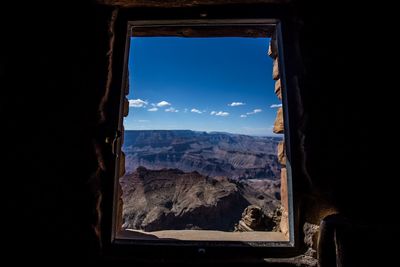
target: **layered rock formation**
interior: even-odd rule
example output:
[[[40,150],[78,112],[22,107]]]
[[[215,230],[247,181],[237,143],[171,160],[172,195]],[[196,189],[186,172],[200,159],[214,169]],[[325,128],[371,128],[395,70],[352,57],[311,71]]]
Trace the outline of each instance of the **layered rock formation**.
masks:
[[[265,217],[260,207],[259,207],[255,205],[251,205],[246,208],[242,214],[242,217],[238,224],[235,228],[235,231],[247,231],[264,230],[265,228]]]
[[[266,218],[280,206],[280,166],[277,155],[280,138],[268,137],[257,137],[225,133],[210,133],[185,130],[150,130],[148,131],[126,131],[123,149],[126,155],[126,174],[120,180],[123,193],[123,228],[136,229],[147,231],[191,229],[205,229],[210,230],[233,231],[240,220],[246,207],[256,205],[262,214],[267,214]],[[268,229],[269,224],[259,228]]]
[[[276,198],[276,193],[279,189],[279,185],[274,181],[265,182],[262,188],[257,189],[253,186],[261,186],[244,181],[229,180],[222,177],[213,178],[204,176],[196,172],[186,173],[176,169],[150,170],[140,166],[135,172],[125,176],[120,179],[123,192],[123,228],[136,229],[148,231],[175,229],[202,229],[228,231],[233,231],[235,226],[239,222],[246,207],[252,204],[257,205],[262,213],[266,213],[277,208],[280,202]]]
[[[279,225],[281,217],[281,208],[279,207],[272,211],[271,210],[267,211],[256,205],[250,205],[242,212],[242,217],[239,221],[235,226],[235,231],[241,232],[260,231],[280,231]]]
[[[223,176],[233,179],[280,179],[280,166],[277,155],[277,147],[281,138],[273,137],[258,137],[225,133],[214,133],[198,132],[186,130],[150,130],[146,131],[125,131],[125,140],[123,149],[126,155],[126,172],[133,172],[137,167],[142,166],[151,169],[175,168],[187,172],[196,171],[203,175],[212,177]]]

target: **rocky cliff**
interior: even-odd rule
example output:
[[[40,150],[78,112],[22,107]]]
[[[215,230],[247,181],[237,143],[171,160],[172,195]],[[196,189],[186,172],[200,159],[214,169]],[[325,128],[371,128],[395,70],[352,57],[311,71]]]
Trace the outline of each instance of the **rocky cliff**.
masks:
[[[201,175],[197,172],[186,173],[177,169],[149,170],[140,166],[136,171],[124,176],[120,180],[123,192],[123,228],[138,229],[148,231],[175,229],[175,230],[188,229],[205,229],[212,230],[233,231],[235,226],[240,220],[244,209],[252,204],[258,205],[266,214],[276,209],[279,205],[278,195],[279,181],[262,180],[262,183],[254,184],[254,181],[245,181],[229,180],[223,177],[214,178]]]

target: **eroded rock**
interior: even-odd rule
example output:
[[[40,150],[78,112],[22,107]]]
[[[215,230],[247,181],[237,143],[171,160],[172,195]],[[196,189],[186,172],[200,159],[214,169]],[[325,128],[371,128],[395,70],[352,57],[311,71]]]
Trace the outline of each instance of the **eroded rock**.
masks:
[[[246,207],[242,214],[242,217],[238,223],[235,227],[235,231],[241,232],[258,231],[279,231],[279,223],[281,214],[280,207],[271,212],[266,212],[260,207],[256,205],[251,205]]]

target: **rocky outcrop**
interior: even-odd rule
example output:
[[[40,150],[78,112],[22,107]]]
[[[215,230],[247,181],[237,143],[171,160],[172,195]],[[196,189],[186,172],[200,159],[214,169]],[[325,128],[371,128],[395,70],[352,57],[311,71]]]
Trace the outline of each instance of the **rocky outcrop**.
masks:
[[[234,181],[221,177],[213,178],[204,176],[196,172],[186,173],[177,169],[149,170],[143,167],[139,167],[136,172],[126,175],[120,179],[123,195],[123,228],[136,229],[147,231],[167,230],[198,229],[233,231],[236,223],[241,219],[243,210],[251,204],[258,204],[263,211],[274,210],[280,203],[274,196],[267,193],[273,191],[274,186],[269,185],[256,191],[248,181]]]
[[[263,213],[261,208],[255,205],[251,205],[246,208],[242,214],[242,217],[239,222],[235,228],[235,231],[246,232],[251,231],[262,230],[265,228],[264,217],[265,217]]]
[[[216,229],[228,231],[240,217],[241,212],[248,204],[247,200],[242,197],[239,193],[236,185],[225,180],[216,180],[205,177],[196,172],[186,173],[176,169],[153,171],[140,167],[137,171],[121,180],[124,206],[123,211],[123,227],[148,231],[175,229]]]
[[[278,208],[274,211],[267,212],[260,207],[256,205],[250,205],[242,212],[242,217],[239,221],[235,226],[235,231],[241,232],[258,231],[279,231],[280,214],[280,208]]]

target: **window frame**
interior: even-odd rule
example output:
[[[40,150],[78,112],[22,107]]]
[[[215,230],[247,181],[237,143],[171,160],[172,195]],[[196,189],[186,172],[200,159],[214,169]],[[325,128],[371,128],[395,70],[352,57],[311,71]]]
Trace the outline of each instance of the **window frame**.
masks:
[[[114,107],[118,106],[118,111],[113,114],[116,120],[110,124],[110,129],[116,129],[111,149],[113,156],[111,161],[114,168],[111,182],[106,183],[114,189],[104,195],[103,215],[104,219],[102,225],[102,237],[106,250],[121,256],[131,254],[132,250],[141,251],[151,249],[163,255],[162,251],[170,251],[170,255],[180,254],[183,248],[188,251],[188,255],[199,255],[206,251],[211,251],[210,255],[217,251],[229,251],[228,254],[239,249],[241,254],[249,256],[262,255],[262,257],[279,257],[279,255],[295,255],[299,248],[299,216],[294,187],[291,152],[293,145],[290,137],[294,130],[290,125],[288,105],[291,101],[295,103],[293,99],[294,90],[289,94],[286,89],[288,87],[286,77],[285,58],[283,42],[283,20],[276,18],[270,18],[206,19],[168,19],[134,20],[126,13],[119,16],[115,29],[115,36],[114,53],[118,54],[113,56],[113,74],[112,89],[114,93],[112,98]],[[116,216],[119,193],[118,188],[121,156],[124,106],[128,75],[127,71],[129,54],[130,40],[133,28],[138,28],[168,26],[172,27],[189,26],[210,26],[214,27],[225,26],[244,26],[254,25],[274,28],[278,45],[278,55],[279,71],[281,79],[284,122],[284,138],[286,145],[286,151],[289,209],[289,241],[242,242],[220,241],[200,241],[158,242],[142,240],[116,238]],[[294,109],[290,108],[292,113]]]

